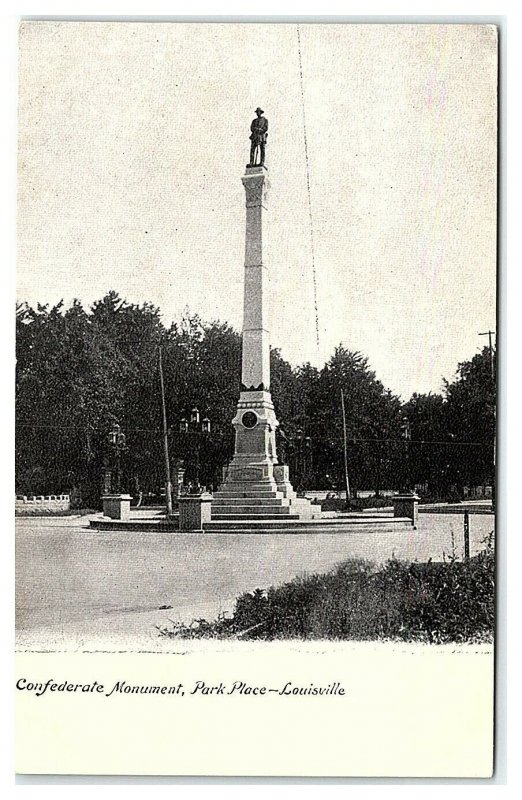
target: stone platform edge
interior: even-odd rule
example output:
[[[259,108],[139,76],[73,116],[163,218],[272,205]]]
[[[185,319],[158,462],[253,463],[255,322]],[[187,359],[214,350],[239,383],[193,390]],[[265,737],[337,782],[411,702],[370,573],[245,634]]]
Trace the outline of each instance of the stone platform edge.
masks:
[[[242,527],[242,520],[230,520],[227,524],[232,526],[237,522],[237,526],[227,528],[221,527],[218,521],[201,530],[180,530],[178,520],[116,520],[104,518],[91,519],[86,530],[133,532],[188,534],[205,536],[214,535],[242,535],[249,536],[258,534],[269,535],[293,535],[307,533],[313,534],[330,533],[336,534],[381,532],[386,531],[412,531],[411,520],[405,517],[372,517],[362,515],[358,517],[341,517],[334,519],[330,517],[322,520],[304,520],[291,523],[287,526],[272,526],[268,520],[265,525],[258,521],[259,527]]]

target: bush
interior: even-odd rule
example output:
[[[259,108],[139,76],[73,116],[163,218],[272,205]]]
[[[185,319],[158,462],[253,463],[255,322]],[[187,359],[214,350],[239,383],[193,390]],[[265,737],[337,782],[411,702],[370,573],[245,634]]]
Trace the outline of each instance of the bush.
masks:
[[[161,631],[164,636],[238,636],[255,639],[283,639],[287,638],[364,640],[387,639],[436,643],[492,640],[494,626],[494,555],[491,541],[483,552],[466,562],[451,561],[440,563],[406,563],[393,559],[377,570],[371,562],[360,560],[348,560],[329,573],[301,577],[265,592],[258,589],[251,593],[245,593],[237,599],[233,616],[229,618],[222,617],[212,624],[202,620],[196,625]]]
[[[365,509],[374,509],[388,507],[392,506],[393,502],[393,497],[382,497],[370,496],[372,497],[358,498],[353,498],[349,501],[348,508],[353,511],[357,511]]]
[[[353,498],[347,502],[344,498],[336,497],[326,498],[321,501],[321,511],[361,511],[370,508],[382,508],[391,506],[393,501],[391,497],[380,497],[373,496],[369,497]]]

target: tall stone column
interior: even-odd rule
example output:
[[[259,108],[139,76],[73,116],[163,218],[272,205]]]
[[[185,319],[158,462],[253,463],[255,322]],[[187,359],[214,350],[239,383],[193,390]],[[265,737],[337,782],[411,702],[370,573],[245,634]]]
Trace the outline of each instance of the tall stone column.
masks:
[[[277,462],[275,432],[278,425],[270,393],[270,349],[268,323],[269,272],[263,258],[265,218],[267,214],[267,198],[268,180],[266,166],[248,166],[242,180],[246,195],[246,221],[243,334],[242,345],[242,385],[236,414],[232,422],[236,432],[234,458],[226,472],[226,483],[263,483],[275,486],[273,467]]]

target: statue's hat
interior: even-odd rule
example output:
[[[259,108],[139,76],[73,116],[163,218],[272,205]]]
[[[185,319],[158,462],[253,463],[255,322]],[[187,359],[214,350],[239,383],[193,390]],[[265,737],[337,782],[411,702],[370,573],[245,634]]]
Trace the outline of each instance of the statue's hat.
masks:
[[[255,111],[256,111],[257,114],[257,112],[264,113],[264,111],[259,107],[257,107]]]

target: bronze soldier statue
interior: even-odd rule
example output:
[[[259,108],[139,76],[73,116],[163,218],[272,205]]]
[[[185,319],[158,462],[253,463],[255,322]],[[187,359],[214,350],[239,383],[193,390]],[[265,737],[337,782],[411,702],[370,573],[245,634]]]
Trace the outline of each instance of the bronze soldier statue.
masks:
[[[268,120],[263,116],[264,112],[259,106],[256,110],[256,118],[252,121],[250,129],[251,133],[250,138],[251,142],[250,157],[250,163],[246,166],[264,165],[265,159],[265,148],[268,132]],[[259,154],[259,163],[256,163],[256,159]]]

